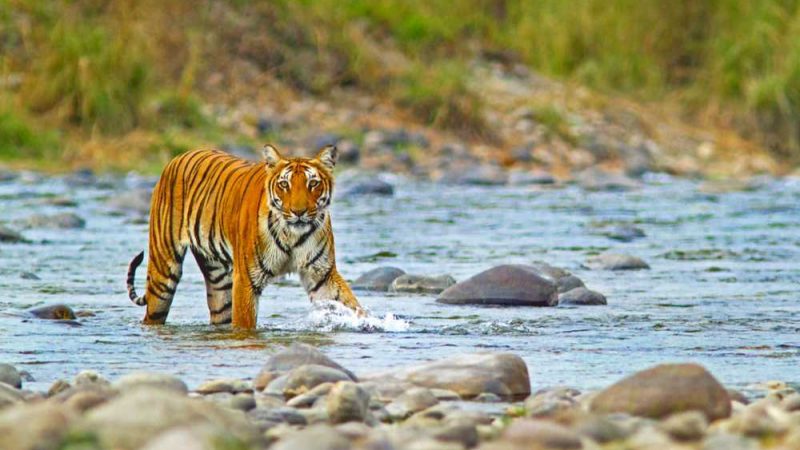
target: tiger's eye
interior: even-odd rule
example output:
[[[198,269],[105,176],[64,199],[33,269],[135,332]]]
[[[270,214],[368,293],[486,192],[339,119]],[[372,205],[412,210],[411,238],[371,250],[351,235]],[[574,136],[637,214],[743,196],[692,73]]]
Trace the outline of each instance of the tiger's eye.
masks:
[[[287,181],[283,180],[278,183],[278,184],[280,188],[286,190],[289,188],[289,184]]]
[[[313,189],[315,187],[319,185],[319,183],[318,181],[314,179],[309,181],[309,188]]]

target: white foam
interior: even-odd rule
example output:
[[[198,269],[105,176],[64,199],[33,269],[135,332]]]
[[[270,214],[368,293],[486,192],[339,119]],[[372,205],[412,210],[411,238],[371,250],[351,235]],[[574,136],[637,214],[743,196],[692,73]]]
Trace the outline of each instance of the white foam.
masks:
[[[398,318],[393,313],[386,313],[383,318],[373,316],[368,313],[366,317],[360,317],[352,310],[337,301],[314,301],[312,305],[312,309],[305,320],[310,327],[325,331],[351,330],[375,332],[403,332],[408,330],[410,326],[409,322]]]

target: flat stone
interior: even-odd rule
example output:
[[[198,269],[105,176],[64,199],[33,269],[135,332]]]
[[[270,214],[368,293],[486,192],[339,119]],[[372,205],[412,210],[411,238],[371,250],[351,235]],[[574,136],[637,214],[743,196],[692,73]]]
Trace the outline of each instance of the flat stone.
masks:
[[[598,292],[587,289],[584,287],[579,287],[559,295],[559,305],[606,305],[607,301],[604,295]]]
[[[428,276],[405,274],[394,279],[389,288],[389,292],[423,293],[436,294],[440,293],[452,285],[456,284],[456,280],[451,275]]]
[[[608,253],[604,253],[599,255],[591,257],[586,260],[585,266],[594,270],[630,270],[649,269],[650,267],[645,261],[638,257],[626,254]]]
[[[694,364],[663,364],[634,374],[616,383],[597,394],[590,403],[591,411],[599,413],[610,413],[621,412],[633,415],[658,419],[680,412],[695,410],[703,412],[709,421],[729,417],[731,412],[731,402],[727,392],[713,376],[701,366]]]
[[[112,384],[113,387],[121,392],[128,391],[134,389],[143,388],[163,389],[175,392],[179,394],[187,394],[188,390],[187,385],[180,379],[172,375],[160,373],[146,372],[134,372],[121,377]]]
[[[0,363],[0,383],[4,383],[18,389],[22,389],[22,378],[19,371],[13,365],[2,363]]]
[[[501,265],[480,273],[468,279],[454,285],[442,292],[436,302],[448,304],[469,304],[515,306],[554,306],[558,303],[557,288],[555,283],[539,275],[534,267],[523,265]]]
[[[373,269],[359,276],[352,284],[352,289],[357,289],[384,292],[388,291],[389,287],[395,279],[405,274],[404,270],[394,267],[378,267],[380,268]]]

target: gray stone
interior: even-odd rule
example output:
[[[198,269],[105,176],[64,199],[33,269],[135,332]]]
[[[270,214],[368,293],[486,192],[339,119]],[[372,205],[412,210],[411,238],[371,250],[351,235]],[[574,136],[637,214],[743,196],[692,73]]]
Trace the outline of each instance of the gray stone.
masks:
[[[693,441],[702,439],[704,436],[708,427],[708,422],[704,414],[699,411],[688,411],[672,415],[662,422],[661,429],[674,439],[680,441]]]
[[[663,364],[634,374],[616,383],[600,392],[591,400],[590,408],[593,412],[604,413],[624,412],[632,415],[659,419],[680,412],[695,410],[703,412],[709,421],[728,417],[731,412],[731,403],[727,392],[713,376],[701,366],[694,364]]]
[[[405,274],[404,270],[394,267],[378,267],[380,268],[373,269],[363,274],[352,283],[352,288],[357,289],[383,292],[387,291],[395,279]]]
[[[371,178],[369,179],[361,180],[342,187],[341,197],[344,198],[366,195],[391,196],[394,194],[394,187],[389,183],[376,178]]]
[[[0,383],[4,383],[18,389],[22,389],[22,378],[18,370],[13,365],[2,363],[0,363]]]
[[[386,410],[392,420],[396,421],[403,420],[409,417],[413,414],[436,405],[440,402],[429,388],[412,388],[398,397],[386,406]]]
[[[288,399],[304,393],[323,383],[329,382],[334,383],[340,381],[354,381],[349,375],[340,370],[325,366],[316,364],[307,364],[298,367],[289,372],[287,380],[283,392],[284,396]]]
[[[40,450],[61,448],[61,441],[68,431],[74,415],[67,408],[47,402],[39,402],[0,410],[0,449],[19,450]]]
[[[556,180],[551,174],[544,172],[534,172],[518,170],[511,170],[508,175],[508,184],[517,186],[534,185],[551,185],[555,184]]]
[[[79,169],[65,176],[64,179],[65,184],[71,187],[86,187],[94,185],[97,181],[97,179],[94,173],[91,169],[86,168],[84,169]]]
[[[75,320],[76,316],[73,310],[69,306],[62,304],[55,304],[31,309],[26,311],[35,317],[48,320]]]
[[[318,385],[307,392],[294,397],[287,401],[285,405],[296,408],[306,408],[312,406],[319,399],[327,395],[333,386],[333,383],[327,382]]]
[[[428,276],[405,274],[394,279],[389,288],[389,292],[425,293],[438,294],[457,282],[451,275]]]
[[[600,444],[605,444],[611,442],[624,440],[630,435],[629,431],[615,422],[603,416],[589,416],[573,424],[573,429],[581,435],[587,437]]]
[[[140,388],[165,389],[180,394],[184,394],[188,393],[187,385],[180,379],[172,375],[160,373],[146,372],[134,372],[123,376],[114,382],[112,386],[116,389],[122,392]]]
[[[281,407],[266,409],[258,407],[249,411],[246,416],[262,429],[267,429],[279,423],[286,423],[292,425],[306,425],[307,423],[305,416],[293,408],[287,407]]]
[[[588,191],[626,191],[640,188],[641,184],[635,180],[625,175],[612,173],[595,168],[589,168],[575,175],[576,182],[584,189]]]
[[[608,253],[604,253],[599,255],[588,258],[585,263],[586,267],[595,270],[630,270],[649,269],[650,267],[645,261],[638,257],[626,254]]]
[[[527,397],[530,393],[530,382],[527,367],[519,356],[508,353],[475,353],[458,356],[372,376],[373,381],[402,381],[415,385],[435,389],[447,389],[455,392],[464,399],[472,399],[485,392],[493,393],[507,400],[517,400]]]
[[[367,417],[370,396],[365,389],[355,383],[348,381],[336,383],[332,388],[326,399],[326,407],[328,416],[330,421],[335,424],[353,421],[363,422]]]
[[[79,216],[73,213],[61,213],[53,215],[35,214],[19,222],[21,226],[28,228],[64,229],[77,229],[84,228],[86,224],[85,220]]]
[[[472,304],[518,306],[554,306],[558,303],[557,288],[555,283],[540,276],[532,266],[520,265],[501,265],[480,273],[468,279],[451,286],[439,295],[437,302],[448,304]]]
[[[600,232],[610,239],[622,242],[630,242],[636,239],[642,238],[646,236],[645,232],[641,228],[628,224],[619,224],[603,230]]]
[[[598,292],[587,289],[584,287],[579,287],[559,295],[559,304],[564,305],[606,305],[607,301],[604,295]]]
[[[201,394],[209,394],[221,392],[235,393],[248,392],[252,392],[253,389],[249,382],[239,379],[230,378],[226,379],[222,379],[212,380],[205,382],[194,391]]]
[[[339,432],[327,425],[320,424],[309,427],[302,431],[293,433],[280,440],[269,448],[271,450],[349,450],[351,447],[350,442]]]
[[[233,396],[229,401],[229,406],[233,409],[244,411],[249,411],[257,407],[257,403],[253,395],[244,393],[240,393]]]
[[[432,437],[438,441],[447,443],[452,442],[461,444],[465,448],[474,448],[479,442],[479,436],[476,428],[473,424],[459,423],[454,423],[452,424],[448,424],[433,430]]]
[[[487,164],[479,164],[477,165],[468,165],[464,166],[460,165],[453,167],[441,177],[438,181],[445,184],[464,185],[475,185],[494,186],[507,184],[508,176],[506,171],[498,166]]]
[[[542,261],[533,261],[530,265],[536,272],[539,275],[554,282],[557,286],[558,292],[561,293],[571,290],[577,287],[584,287],[584,282],[563,268],[556,267]]]
[[[0,224],[0,243],[22,243],[27,241],[20,233],[14,230]]]
[[[336,369],[348,375],[349,379],[353,380],[357,380],[356,376],[348,370],[329,358],[316,348],[307,344],[297,343],[283,349],[270,357],[254,381],[254,387],[258,390],[263,389],[275,379],[297,367],[307,364],[313,364],[320,365]]]
[[[148,216],[151,205],[152,189],[146,188],[139,188],[117,193],[106,201],[106,206],[112,210],[117,212],[142,216]]]

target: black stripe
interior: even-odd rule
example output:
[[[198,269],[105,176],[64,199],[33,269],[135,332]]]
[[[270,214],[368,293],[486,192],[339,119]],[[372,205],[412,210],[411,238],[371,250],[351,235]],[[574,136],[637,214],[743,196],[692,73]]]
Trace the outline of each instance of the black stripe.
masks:
[[[302,245],[313,233],[317,231],[318,226],[317,222],[312,222],[310,230],[303,234],[297,241],[294,245],[294,249]]]
[[[147,318],[150,320],[157,321],[164,319],[168,315],[169,311],[168,308],[167,310],[150,314],[149,313]]]
[[[279,239],[273,226],[272,215],[270,210],[268,217],[268,229],[273,240],[280,250],[285,253],[289,255],[290,251]]]
[[[314,264],[326,251],[327,249],[327,242],[324,242],[319,251],[306,263],[305,267],[307,268]]]
[[[216,310],[212,310],[210,311],[212,315],[215,315],[220,314],[231,308],[232,304],[232,302],[225,304],[218,309]]]
[[[228,282],[228,283],[218,287],[213,288],[218,291],[226,291],[232,289],[233,285],[232,282]]]
[[[224,279],[229,275],[226,270],[218,276],[219,277],[213,278],[209,275],[207,278],[210,284],[214,285],[220,282]]]
[[[316,292],[319,289],[327,282],[331,275],[333,270],[333,267],[331,266],[324,275],[317,283],[313,288],[308,291],[310,293]]]
[[[231,323],[232,319],[233,318],[229,317],[218,322],[214,322],[214,325],[218,325],[229,324]]]

